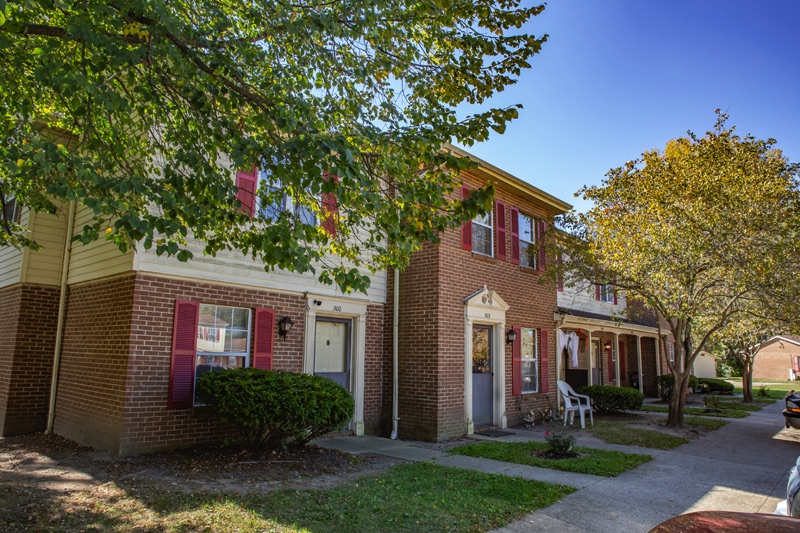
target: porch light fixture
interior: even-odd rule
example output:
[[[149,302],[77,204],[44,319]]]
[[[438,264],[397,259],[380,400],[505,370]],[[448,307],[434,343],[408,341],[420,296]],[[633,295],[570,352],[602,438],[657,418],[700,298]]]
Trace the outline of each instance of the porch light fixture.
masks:
[[[278,329],[279,336],[285,338],[292,328],[292,326],[294,323],[290,317],[286,316],[278,320],[279,331]]]
[[[515,341],[517,337],[517,333],[513,328],[508,330],[506,336],[506,340],[507,344],[513,344]]]

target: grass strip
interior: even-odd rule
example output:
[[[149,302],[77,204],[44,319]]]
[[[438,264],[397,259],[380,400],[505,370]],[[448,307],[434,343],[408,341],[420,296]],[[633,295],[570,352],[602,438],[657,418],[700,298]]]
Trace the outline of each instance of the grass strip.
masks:
[[[698,426],[710,429],[718,429],[728,424],[729,421],[710,418],[699,417],[693,416],[684,416],[684,424]]]
[[[227,494],[189,493],[173,490],[148,489],[130,493],[111,485],[89,499],[86,492],[79,493],[82,499],[54,501],[48,513],[39,513],[36,531],[161,531],[314,532],[325,531],[348,532],[481,532],[499,528],[531,512],[549,506],[575,490],[570,487],[424,463],[399,465],[377,477],[364,477],[339,488],[324,490],[283,490],[272,493]]]
[[[685,415],[697,415],[711,417],[734,418],[743,418],[749,416],[749,410],[745,410],[733,407],[721,409],[721,412],[706,412],[705,408],[695,407],[687,407],[683,410]],[[643,406],[640,410],[644,412],[668,413],[668,407],[664,406]],[[742,406],[747,404],[738,404]]]
[[[663,450],[669,450],[690,441],[684,438],[674,436],[654,430],[632,427],[624,423],[617,422],[597,421],[592,430],[594,436],[608,443],[624,445],[630,445]]]
[[[575,458],[565,459],[551,459],[538,456],[537,453],[548,449],[548,444],[540,442],[482,442],[455,447],[450,453],[497,460],[512,463],[540,467],[569,472],[609,477],[613,477],[651,460],[652,456],[643,454],[634,454],[580,447],[573,449],[581,455]]]

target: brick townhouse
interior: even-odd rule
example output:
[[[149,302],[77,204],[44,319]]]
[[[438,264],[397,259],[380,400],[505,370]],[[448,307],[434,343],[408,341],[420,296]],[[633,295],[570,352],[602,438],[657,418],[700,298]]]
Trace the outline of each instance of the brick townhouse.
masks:
[[[66,236],[89,220],[89,210],[66,207],[57,215],[21,212],[22,221],[43,248],[39,251],[0,249],[0,320],[7,334],[0,348],[0,434],[6,436],[44,430],[51,422],[54,433],[122,456],[219,440],[227,429],[194,402],[195,377],[211,369],[249,366],[320,374],[340,382],[353,394],[356,407],[349,429],[354,434],[388,435],[394,418],[400,437],[436,440],[471,433],[485,426],[504,427],[520,423],[527,410],[556,405],[556,287],[539,284],[547,259],[536,245],[544,237],[547,219],[570,208],[567,203],[479,159],[480,166],[463,174],[462,196],[490,180],[498,190],[493,212],[442,235],[440,243],[427,243],[399,276],[396,405],[393,398],[393,337],[394,272],[375,273],[367,294],[346,295],[307,276],[284,271],[265,272],[261,265],[235,252],[206,257],[197,243],[193,261],[184,264],[140,247],[122,254],[107,240],[71,247]],[[253,191],[262,177],[257,170],[236,177],[242,191]],[[55,391],[51,401],[54,359],[59,359]],[[268,209],[294,209],[290,200]],[[244,202],[254,213],[263,207]],[[469,153],[447,147],[465,158]]]
[[[480,164],[478,168],[462,173],[464,195],[488,182],[495,183],[495,203],[492,213],[443,234],[439,243],[428,243],[399,275],[399,389],[398,424],[400,437],[430,440],[440,440],[473,432],[487,426],[506,427],[521,423],[528,410],[556,405],[555,326],[553,315],[557,303],[555,286],[539,283],[547,260],[538,244],[545,234],[546,220],[571,208],[568,204],[490,164],[473,157]],[[393,296],[390,292],[387,304],[387,329],[392,323]],[[472,157],[467,153],[451,147],[459,156]],[[389,273],[388,286],[394,284],[394,273]]]
[[[122,254],[108,240],[70,247],[65,236],[89,221],[89,210],[64,207],[58,216],[22,211],[20,220],[43,247],[40,251],[0,249],[0,322],[7,334],[0,346],[0,434],[6,436],[45,430],[50,420],[53,432],[78,442],[122,455],[180,447],[220,439],[227,429],[195,403],[194,388],[196,377],[211,369],[251,366],[322,374],[344,385],[353,395],[356,407],[349,431],[355,434],[381,431],[385,273],[375,274],[367,294],[345,295],[335,288],[318,283],[313,276],[282,271],[264,272],[263,266],[238,253],[218,253],[216,257],[203,256],[200,243],[193,243],[195,259],[185,264],[140,248]],[[252,191],[263,176],[256,170],[236,176],[241,192]],[[278,205],[256,207],[251,197],[244,207],[257,216],[256,210],[295,209],[288,197]],[[59,359],[54,400],[51,405],[51,385],[55,358]],[[296,216],[315,217],[314,213],[297,209]]]

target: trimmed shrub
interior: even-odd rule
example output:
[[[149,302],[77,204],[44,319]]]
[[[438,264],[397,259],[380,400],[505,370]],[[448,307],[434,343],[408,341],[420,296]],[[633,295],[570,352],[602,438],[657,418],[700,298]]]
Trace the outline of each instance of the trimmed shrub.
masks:
[[[242,439],[241,443],[247,447],[265,449],[270,451],[303,446],[313,439],[343,427],[354,413],[354,402],[347,390],[329,379],[313,375],[245,368],[206,373],[199,379],[197,384],[201,399],[224,421],[232,423],[239,429]]]
[[[591,404],[595,411],[602,413],[614,413],[628,410],[632,411],[639,410],[643,404],[644,396],[641,392],[636,389],[628,387],[604,386],[599,386],[595,385],[582,387],[579,392],[588,395],[591,399]]]
[[[703,392],[718,394],[732,394],[734,391],[734,385],[721,379],[707,378],[698,378],[698,387]]]
[[[669,373],[670,374],[664,374],[658,377],[658,388],[659,396],[662,401],[668,401],[671,394],[672,388],[675,380],[673,374]],[[692,390],[696,390],[700,387],[698,378],[691,375],[689,377],[689,388]]]

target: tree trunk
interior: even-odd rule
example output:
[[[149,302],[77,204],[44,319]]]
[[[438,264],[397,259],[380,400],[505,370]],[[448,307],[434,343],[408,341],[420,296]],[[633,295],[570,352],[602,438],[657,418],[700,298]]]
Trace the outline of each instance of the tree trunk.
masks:
[[[753,390],[752,381],[753,365],[751,360],[744,360],[742,367],[742,378],[743,400],[744,403],[753,403]]]
[[[672,374],[676,377],[669,400],[669,409],[666,427],[679,428],[683,427],[684,409],[688,384],[688,371],[680,375]]]

